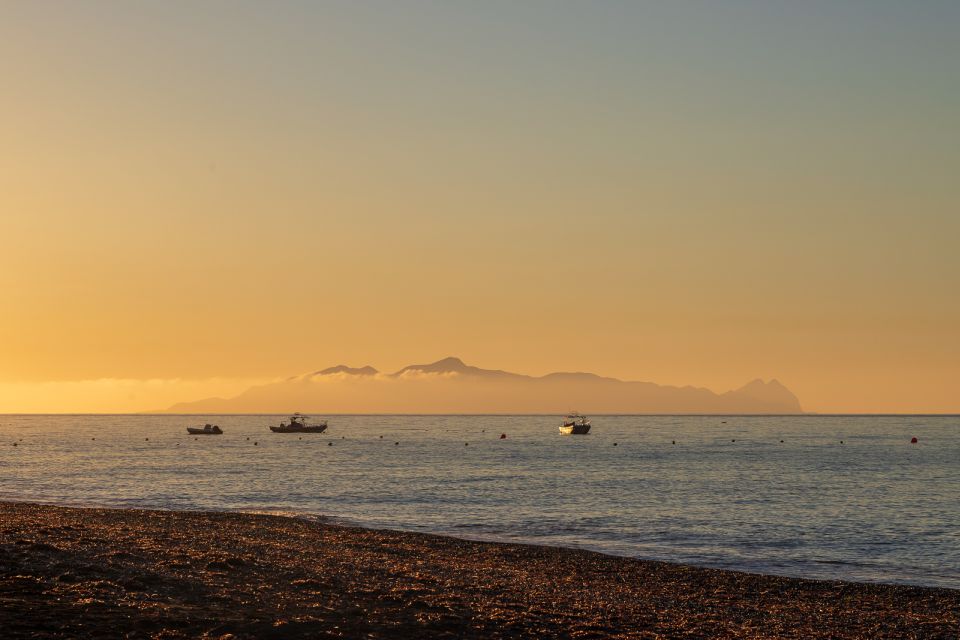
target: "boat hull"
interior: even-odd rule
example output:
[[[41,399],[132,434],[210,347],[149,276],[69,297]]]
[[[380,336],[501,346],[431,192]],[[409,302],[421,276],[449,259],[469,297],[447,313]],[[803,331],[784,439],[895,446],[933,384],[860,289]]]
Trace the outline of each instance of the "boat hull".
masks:
[[[188,427],[187,430],[188,434],[195,435],[219,435],[223,433],[221,429],[211,430],[206,430],[202,428],[192,428]]]
[[[322,433],[327,429],[327,425],[323,424],[324,425],[308,426],[299,426],[295,427],[285,426],[282,427],[278,426],[269,426],[270,430],[275,433]]]
[[[588,423],[587,425],[563,425],[559,427],[559,430],[562,435],[583,435],[588,433],[591,427]]]

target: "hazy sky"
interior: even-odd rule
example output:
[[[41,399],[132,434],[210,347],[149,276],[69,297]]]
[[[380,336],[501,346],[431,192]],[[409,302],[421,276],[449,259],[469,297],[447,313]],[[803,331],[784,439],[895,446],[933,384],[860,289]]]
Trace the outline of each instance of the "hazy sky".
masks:
[[[558,370],[587,370],[628,379],[729,389],[756,377],[780,379],[814,411],[960,411],[960,2],[945,1],[391,2],[2,2],[0,16],[0,410],[132,410],[243,388],[250,380],[296,374],[343,362],[388,370],[456,354],[471,364],[535,374]]]

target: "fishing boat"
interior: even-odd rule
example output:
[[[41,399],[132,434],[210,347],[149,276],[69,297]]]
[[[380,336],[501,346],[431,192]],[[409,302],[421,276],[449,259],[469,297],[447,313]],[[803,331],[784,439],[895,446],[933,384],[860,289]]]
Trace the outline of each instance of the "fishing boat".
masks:
[[[591,427],[590,421],[584,416],[575,412],[572,412],[564,418],[559,430],[562,435],[583,434],[587,434]]]
[[[187,432],[192,435],[219,435],[223,433],[220,427],[216,425],[206,424],[203,428],[187,427]]]
[[[313,424],[307,423],[308,417],[296,412],[289,418],[289,425],[281,422],[279,426],[270,426],[269,428],[272,432],[279,433],[322,433],[327,429],[327,425],[326,421]]]

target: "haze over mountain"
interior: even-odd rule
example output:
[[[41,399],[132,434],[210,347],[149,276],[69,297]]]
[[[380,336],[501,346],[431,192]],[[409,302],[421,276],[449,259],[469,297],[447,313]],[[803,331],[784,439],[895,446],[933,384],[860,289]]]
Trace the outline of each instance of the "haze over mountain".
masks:
[[[234,398],[212,398],[176,404],[162,412],[177,413],[269,413],[292,411],[332,413],[558,413],[574,408],[589,413],[701,413],[790,414],[803,412],[797,397],[777,380],[764,381],[757,379],[737,389],[718,394],[706,388],[665,386],[647,382],[624,381],[583,372],[558,372],[538,377],[470,366],[455,356],[431,363],[410,365],[392,373],[385,374],[368,365],[360,368],[339,365],[266,385],[254,386]]]

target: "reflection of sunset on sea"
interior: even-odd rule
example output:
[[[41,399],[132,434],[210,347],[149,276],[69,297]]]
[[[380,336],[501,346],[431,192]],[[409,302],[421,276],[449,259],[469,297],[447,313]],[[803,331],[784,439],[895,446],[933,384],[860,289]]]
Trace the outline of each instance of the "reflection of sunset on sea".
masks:
[[[389,370],[454,353],[479,366],[543,375],[555,371],[587,371],[615,378],[726,391],[755,378],[782,380],[813,411],[959,411],[958,192],[956,8],[948,3],[765,6],[761,3],[462,6],[412,2],[194,6],[167,5],[15,3],[2,8],[0,47],[6,98],[0,102],[0,347],[0,411],[132,411],[240,391],[257,382],[297,375],[340,362]]]

